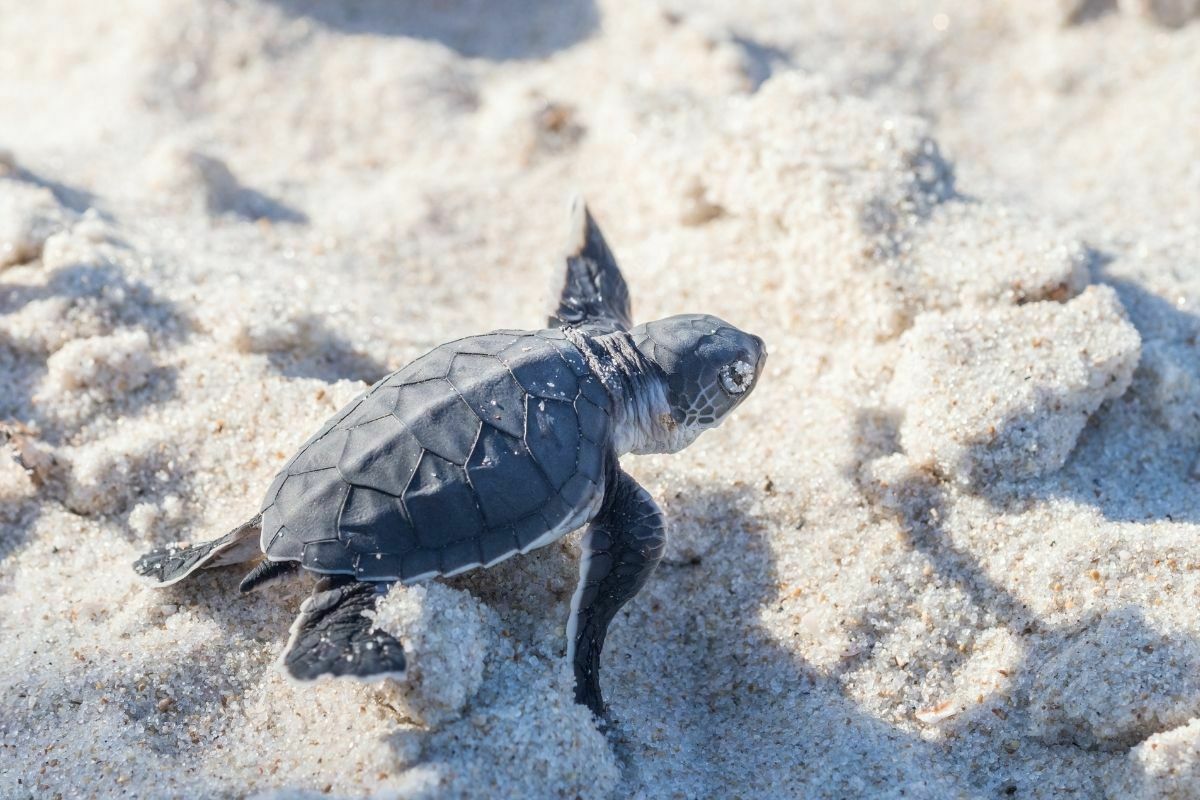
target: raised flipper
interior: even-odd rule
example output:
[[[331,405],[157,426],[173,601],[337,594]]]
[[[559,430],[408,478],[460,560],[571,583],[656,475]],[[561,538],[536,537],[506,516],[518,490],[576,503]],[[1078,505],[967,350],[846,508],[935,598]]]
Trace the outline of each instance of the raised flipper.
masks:
[[[172,545],[155,549],[141,556],[132,566],[138,575],[151,579],[154,587],[164,587],[174,584],[201,568],[210,568],[245,562],[252,559],[261,553],[258,536],[260,531],[261,515],[259,515],[216,540],[193,546]]]
[[[629,292],[620,270],[604,238],[581,197],[575,196],[571,206],[571,231],[567,252],[554,283],[553,309],[549,319],[549,327],[572,326],[587,326],[600,333],[626,330],[632,326]]]
[[[402,678],[405,672],[406,662],[402,645],[387,632],[373,629],[373,620],[362,613],[373,609],[379,596],[375,584],[355,581],[347,576],[330,576],[319,581],[312,595],[302,604],[299,615],[290,630],[291,635],[282,657],[282,665],[292,678],[302,681],[310,681],[324,675],[356,677],[362,679]]]
[[[584,535],[579,584],[573,598],[571,615],[567,628],[568,658],[572,660],[576,679],[576,701],[587,706],[600,718],[606,713],[599,680],[600,658],[608,627],[618,610],[641,589],[660,561],[665,547],[665,526],[661,512],[648,492],[632,478],[618,469],[610,479],[602,509]]]

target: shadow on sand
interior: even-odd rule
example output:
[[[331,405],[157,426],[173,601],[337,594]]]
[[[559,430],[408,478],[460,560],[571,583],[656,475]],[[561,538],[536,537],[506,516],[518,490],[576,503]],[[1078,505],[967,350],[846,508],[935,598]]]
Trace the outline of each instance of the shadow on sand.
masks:
[[[436,41],[465,56],[499,61],[545,57],[586,39],[597,27],[600,20],[593,0],[444,0],[434,3],[417,0],[343,0],[336,2],[321,0],[272,0],[290,15],[309,18],[327,27],[344,33],[407,37]]]
[[[994,476],[990,480],[978,481],[973,490],[999,509],[1052,500],[1066,500],[1095,507],[1108,521],[1144,523],[1162,520],[1200,524],[1200,500],[1195,473],[1200,466],[1200,387],[1200,347],[1200,317],[1138,284],[1111,272],[1113,257],[1092,250],[1089,260],[1093,281],[1112,285],[1142,338],[1142,354],[1131,385],[1123,396],[1104,404],[1089,420],[1062,469],[1030,481],[1013,481]],[[1021,417],[1006,422],[1004,427],[1024,425],[1028,420]],[[1007,438],[1008,432],[1003,429],[989,440]]]
[[[1005,671],[1005,690],[986,697],[944,724],[950,739],[999,748],[1007,741],[1021,748],[1002,761],[1008,768],[996,771],[995,765],[967,777],[969,784],[987,790],[983,796],[1007,795],[1026,796],[1053,784],[1055,767],[1065,761],[1096,764],[1091,773],[1095,785],[1072,789],[1086,796],[1105,796],[1104,752],[1124,751],[1153,734],[1200,712],[1186,705],[1200,697],[1190,677],[1200,671],[1200,642],[1180,631],[1164,637],[1134,605],[1084,613],[1076,621],[1052,625],[985,568],[973,552],[955,542],[951,490],[931,475],[913,472],[897,482],[877,483],[861,468],[852,476],[876,514],[897,522],[905,546],[922,555],[932,567],[928,585],[957,590],[968,598],[976,616],[1004,629],[1020,644],[1021,655],[1016,667]],[[874,452],[861,452],[862,463],[898,450],[893,419],[886,415],[863,414],[859,420],[862,441],[882,443]],[[853,666],[864,662],[895,620],[882,628],[862,617],[852,624],[864,649]],[[1124,709],[1115,696],[1107,698],[1105,687],[1138,687],[1148,708]],[[932,667],[951,674],[968,663],[971,648]],[[987,497],[994,503],[1016,503],[1015,495]],[[1065,769],[1059,779],[1066,791],[1073,770]],[[1180,708],[1151,708],[1166,703],[1169,696]],[[1047,496],[1024,494],[1022,505]],[[933,620],[935,630],[951,621]],[[880,596],[883,602],[897,603],[896,598]]]
[[[79,263],[55,270],[44,285],[0,284],[0,317],[19,312],[31,304],[42,301],[63,301],[68,315],[80,314],[104,331],[126,328],[147,328],[157,340],[176,341],[188,335],[192,329],[192,321],[171,302],[159,298],[149,287],[127,278],[118,268],[102,263]],[[0,406],[0,419],[15,418],[37,422],[46,441],[59,443],[94,418],[109,411],[103,404],[71,424],[41,415],[31,401],[34,391],[46,372],[46,363],[50,353],[41,347],[0,333],[0,362],[9,381],[9,399]],[[136,416],[141,410],[169,399],[176,392],[174,368],[161,366],[153,371],[147,384],[123,397],[121,412],[124,416]]]
[[[341,380],[357,380],[372,384],[390,372],[387,366],[354,346],[350,341],[325,323],[321,318],[311,315],[304,315],[297,323],[308,332],[303,344],[293,349],[273,350],[266,353],[271,366],[285,376],[295,378],[314,378],[329,382]]]
[[[748,511],[754,491],[746,487],[715,490],[697,483],[682,492],[678,502],[689,505],[691,523],[711,531],[707,552],[678,563],[665,562],[628,614],[618,615],[605,656],[610,700],[619,723],[614,736],[618,753],[626,763],[625,784],[632,794],[652,779],[657,784],[670,774],[687,796],[736,797],[828,797],[844,790],[854,796],[963,797],[961,784],[942,746],[926,741],[868,713],[846,694],[838,676],[815,668],[784,643],[789,633],[764,626],[763,611],[780,602],[783,577],[778,574],[765,524]],[[622,662],[622,652],[655,648],[656,675],[631,674]],[[686,631],[683,641],[657,641],[651,630]],[[655,686],[654,696],[638,696],[622,687]]]
[[[178,391],[175,367],[163,364],[152,368],[144,385],[122,396],[119,408],[106,403],[84,404],[67,419],[41,409],[33,399],[46,374],[54,337],[18,337],[0,330],[0,372],[7,382],[0,405],[0,458],[14,457],[34,482],[38,494],[25,502],[12,501],[0,526],[0,566],[23,548],[36,526],[47,497],[63,498],[66,475],[61,462],[52,456],[52,447],[69,442],[82,428],[99,419],[118,415],[131,418],[174,397]],[[77,263],[53,271],[43,285],[0,281],[0,320],[40,303],[62,304],[62,309],[51,306],[65,340],[116,330],[146,328],[154,345],[186,338],[192,328],[191,320],[170,302],[157,297],[146,285],[128,279],[117,267],[101,263]],[[72,332],[70,325],[82,326]]]

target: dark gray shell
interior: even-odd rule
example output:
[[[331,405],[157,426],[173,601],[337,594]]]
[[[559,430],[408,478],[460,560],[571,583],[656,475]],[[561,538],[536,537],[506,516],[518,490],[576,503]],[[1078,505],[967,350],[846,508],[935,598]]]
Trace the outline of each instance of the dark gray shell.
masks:
[[[367,581],[415,580],[486,565],[549,542],[582,524],[595,513],[603,495],[603,476],[610,453],[611,398],[575,348],[558,330],[500,331],[445,344],[382,380],[339,412],[297,452],[272,483],[263,504],[262,547],[272,561],[297,560],[315,572],[350,574]]]

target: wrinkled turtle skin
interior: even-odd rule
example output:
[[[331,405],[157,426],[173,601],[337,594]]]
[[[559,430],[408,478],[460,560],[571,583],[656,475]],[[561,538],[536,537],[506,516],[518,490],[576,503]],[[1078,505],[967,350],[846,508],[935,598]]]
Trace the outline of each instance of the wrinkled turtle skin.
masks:
[[[533,332],[502,331],[449,342],[383,379],[341,411],[299,449],[268,490],[262,509],[261,548],[272,561],[295,560],[316,573],[351,575],[365,581],[412,581],[488,565],[543,544],[588,519],[602,497],[605,465],[612,456],[609,441],[612,399],[560,329]]]

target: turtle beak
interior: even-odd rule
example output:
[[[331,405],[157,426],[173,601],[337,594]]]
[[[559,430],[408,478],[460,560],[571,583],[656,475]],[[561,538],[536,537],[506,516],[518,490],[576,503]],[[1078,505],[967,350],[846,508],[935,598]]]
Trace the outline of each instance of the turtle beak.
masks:
[[[751,336],[757,347],[758,356],[756,366],[755,379],[759,377],[764,369],[768,354],[767,348],[765,342],[761,337],[751,334]]]

